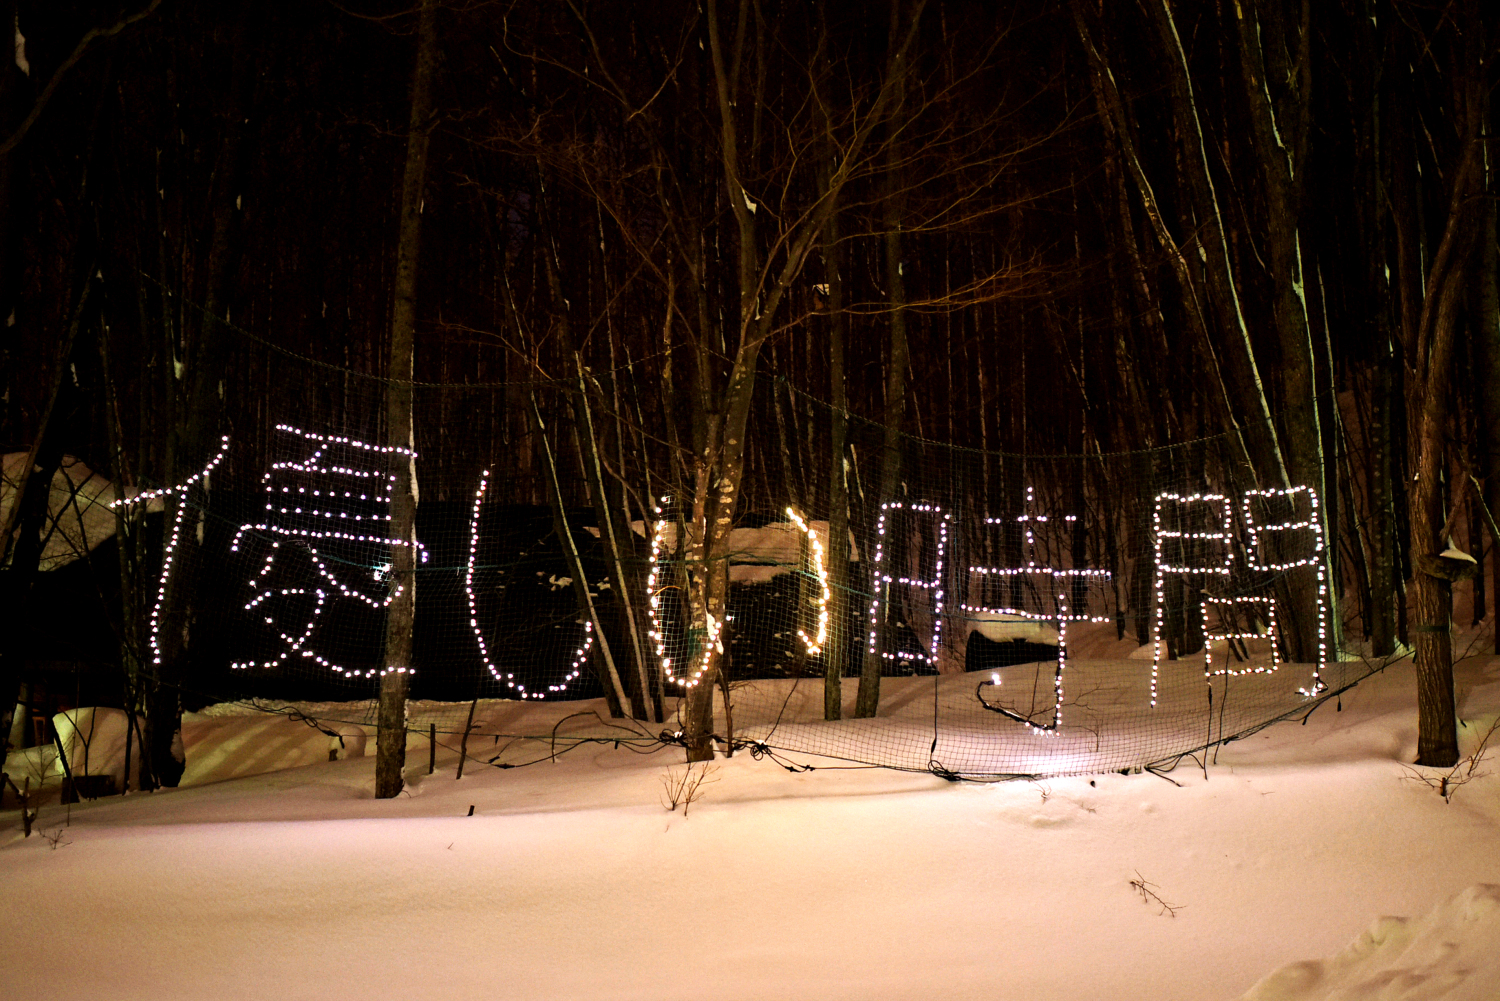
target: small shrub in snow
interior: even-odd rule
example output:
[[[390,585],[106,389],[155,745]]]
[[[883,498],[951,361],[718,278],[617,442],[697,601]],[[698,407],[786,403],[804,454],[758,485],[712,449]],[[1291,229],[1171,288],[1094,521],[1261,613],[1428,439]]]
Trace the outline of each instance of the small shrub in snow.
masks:
[[[705,763],[700,765],[689,763],[680,772],[675,768],[668,768],[661,778],[663,788],[662,805],[670,812],[674,812],[680,803],[686,818],[691,803],[702,798],[704,785],[718,780],[715,776],[718,767]]]
[[[1418,781],[1438,792],[1446,802],[1450,802],[1457,789],[1483,774],[1477,770],[1488,749],[1489,742],[1500,729],[1500,717],[1496,718],[1484,734],[1473,752],[1445,772],[1438,773],[1436,769],[1420,771],[1413,767],[1405,766],[1408,778]]]

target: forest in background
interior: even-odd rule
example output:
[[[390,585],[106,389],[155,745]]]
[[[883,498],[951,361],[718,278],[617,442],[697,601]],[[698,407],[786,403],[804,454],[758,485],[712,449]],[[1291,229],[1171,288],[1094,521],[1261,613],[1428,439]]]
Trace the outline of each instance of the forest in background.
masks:
[[[1102,455],[1230,434],[1236,445],[1220,474],[1246,485],[1316,489],[1345,621],[1380,657],[1413,645],[1422,687],[1422,761],[1456,758],[1451,665],[1451,538],[1480,561],[1474,615],[1483,616],[1500,488],[1500,328],[1492,104],[1500,26],[1480,3],[1271,2],[1003,4],[894,0],[890,4],[662,3],[187,4],[153,0],[134,6],[8,3],[18,55],[0,74],[0,296],[4,448],[34,469],[7,515],[3,606],[24,613],[35,590],[48,483],[66,455],[123,484],[173,485],[196,473],[226,433],[241,447],[214,475],[214,490],[254,490],[283,418],[417,448],[421,501],[468,501],[476,467],[492,469],[495,500],[613,512],[617,581],[642,554],[630,531],[659,484],[680,500],[690,620],[721,623],[729,602],[728,531],[789,494],[830,526],[830,565],[840,574],[845,524],[872,520],[848,491],[848,436],[880,427],[880,447],[859,456],[869,496],[891,498],[911,472],[911,436],[989,452]],[[159,665],[143,654],[167,522],[120,517],[118,659],[166,779],[191,628],[168,630]],[[1310,594],[1286,592],[1290,655],[1312,660]],[[386,663],[409,663],[412,607],[390,607]],[[706,750],[711,705],[689,690],[689,753]],[[168,618],[191,624],[195,587],[181,577],[162,596]],[[0,649],[0,706],[27,678],[29,659]],[[410,535],[418,500],[400,464],[395,535]],[[878,665],[861,667],[860,716],[878,702]],[[831,417],[815,437],[812,400]]]

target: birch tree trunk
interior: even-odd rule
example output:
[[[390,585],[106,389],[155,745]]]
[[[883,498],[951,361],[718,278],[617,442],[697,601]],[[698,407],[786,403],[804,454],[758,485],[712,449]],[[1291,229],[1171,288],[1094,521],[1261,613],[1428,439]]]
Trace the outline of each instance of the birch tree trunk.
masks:
[[[729,582],[727,546],[745,470],[746,437],[760,352],[773,331],[776,315],[822,234],[841,190],[847,184],[875,125],[884,122],[897,93],[888,72],[868,111],[844,143],[842,159],[833,172],[828,189],[811,209],[774,233],[775,257],[768,260],[762,255],[755,200],[742,181],[743,162],[736,110],[746,103],[737,96],[737,72],[731,70],[721,35],[718,0],[707,0],[706,23],[718,113],[716,141],[726,198],[735,227],[734,274],[738,301],[725,311],[724,342],[735,347],[722,392],[714,392],[713,328],[700,282],[697,385],[694,452],[691,461],[691,513],[686,529],[689,572],[689,622],[699,645],[686,687],[685,739],[688,761],[711,760],[712,700],[723,657],[722,631],[725,625]],[[891,36],[892,62],[901,65],[912,47],[922,3],[916,3],[900,34]],[[747,19],[741,18],[734,49],[737,68]],[[747,103],[759,106],[758,94]]]
[[[884,416],[884,437],[876,505],[893,501],[902,470],[901,428],[907,404],[907,376],[910,360],[906,323],[906,299],[902,253],[903,200],[900,192],[905,178],[900,175],[901,106],[905,100],[907,65],[904,54],[893,45],[886,74],[891,83],[895,109],[888,125],[885,188],[883,196],[883,244],[888,315],[888,342]],[[879,705],[885,626],[897,613],[896,598],[876,583],[874,588],[879,605],[872,642],[865,653],[853,716],[860,718],[875,717]],[[902,10],[899,0],[891,0],[890,37],[894,40],[900,33]],[[888,545],[895,551],[907,541],[892,536]],[[869,513],[878,518],[878,506]]]
[[[847,254],[841,242],[837,196],[832,190],[834,168],[840,153],[831,121],[826,87],[828,39],[825,3],[820,0],[818,7],[820,33],[811,80],[817,92],[822,144],[822,161],[817,177],[819,195],[832,200],[820,240],[829,341],[830,455],[828,501],[827,577],[831,596],[829,637],[823,648],[825,720],[839,720],[842,715],[842,676],[848,661],[849,645],[845,627],[849,621],[851,593],[849,587],[849,503],[847,471],[847,390],[846,349],[848,330],[844,273]]]
[[[847,395],[845,352],[848,318],[844,310],[845,293],[841,265],[842,250],[838,242],[838,221],[836,212],[830,215],[824,238],[824,277],[828,286],[829,334],[830,442],[828,540],[828,579],[831,595],[830,631],[824,649],[824,719],[837,721],[842,715],[842,674],[849,655],[845,627],[850,597],[848,574],[850,552],[848,488],[846,469]]]
[[[1217,322],[1218,334],[1222,338],[1226,395],[1236,427],[1242,417],[1246,424],[1247,457],[1253,466],[1252,477],[1264,486],[1289,486],[1283,453],[1241,305],[1216,185],[1209,164],[1207,146],[1191,72],[1173,13],[1167,0],[1155,0],[1146,5],[1157,36],[1157,47],[1168,75],[1168,91],[1183,169],[1185,190],[1198,225],[1186,243],[1197,248],[1197,266],[1190,256],[1185,261],[1188,273],[1200,272],[1204,297]],[[1212,333],[1207,336],[1208,350],[1216,352]]]
[[[235,263],[241,151],[254,69],[246,22],[254,13],[247,4],[241,11],[230,44],[233,53],[231,100],[220,141],[210,203],[210,234],[200,290],[202,308],[179,318],[181,371],[171,388],[176,394],[171,411],[176,418],[169,434],[165,482],[175,485],[194,475],[215,452],[222,426],[223,392],[231,348],[225,295]],[[205,565],[200,539],[204,513],[198,501],[199,510],[185,514],[180,533],[172,516],[163,521],[164,544],[176,536],[172,573],[166,578],[162,600],[159,662],[147,690],[143,755],[157,784],[176,787],[186,766],[181,738],[181,685],[187,675],[199,610],[200,575]],[[172,503],[189,504],[185,492]],[[206,477],[200,487],[209,491],[212,482]]]
[[[432,114],[431,84],[437,61],[435,18],[437,0],[422,0],[418,16],[417,48],[411,88],[411,110],[403,180],[386,395],[387,430],[390,443],[415,451],[413,392],[417,271],[422,203]],[[393,798],[402,792],[406,744],[406,704],[412,660],[412,635],[415,615],[416,511],[419,498],[414,455],[392,452],[390,473],[393,478],[390,527],[391,537],[402,542],[391,546],[392,580],[400,589],[387,608],[385,655],[379,690],[376,775],[376,798]]]
[[[1338,499],[1329,492],[1318,400],[1315,363],[1306,298],[1300,231],[1303,177],[1311,94],[1309,6],[1307,0],[1300,3],[1300,23],[1292,40],[1277,0],[1246,0],[1234,9],[1240,44],[1241,80],[1250,116],[1254,161],[1265,194],[1266,264],[1273,285],[1272,308],[1281,361],[1276,371],[1282,387],[1285,463],[1289,486],[1311,487],[1322,502],[1315,512],[1325,544],[1321,564],[1329,603],[1336,612],[1338,604],[1333,592],[1335,548],[1332,544],[1329,515]],[[1289,601],[1282,631],[1292,660],[1307,663],[1338,654],[1340,617],[1334,613],[1327,621],[1327,650],[1320,649],[1319,584],[1305,572],[1283,582]],[[1296,58],[1290,63],[1283,57],[1291,43],[1296,45]],[[1273,98],[1273,81],[1282,98]]]
[[[583,459],[586,477],[593,497],[601,540],[608,563],[607,572],[619,609],[618,619],[625,633],[637,698],[630,701],[633,718],[661,722],[659,710],[653,705],[644,645],[641,640],[632,594],[634,590],[633,583],[627,574],[621,554],[623,546],[628,544],[628,525],[617,528],[611,509],[613,502],[605,480],[600,455],[600,435],[594,424],[581,355],[575,354],[575,364],[578,370],[583,435],[580,443],[585,452]],[[621,515],[629,519],[622,497],[618,509]],[[601,641],[607,641],[600,624],[596,622]]]
[[[1194,344],[1213,383],[1209,395],[1224,422],[1241,429],[1239,417],[1241,389],[1232,364],[1227,364],[1220,354],[1234,355],[1236,351],[1221,352],[1215,348],[1213,306],[1201,269],[1209,257],[1198,236],[1181,242],[1172,234],[1152,182],[1141,159],[1135,134],[1136,126],[1115,79],[1100,32],[1090,25],[1086,4],[1073,3],[1074,22],[1090,60],[1091,78],[1106,135],[1119,149],[1125,173],[1136,190],[1151,231],[1168,260],[1195,335]],[[1237,442],[1239,463],[1251,471],[1257,463],[1255,448],[1264,449],[1267,441],[1262,429],[1269,428],[1269,409],[1262,390],[1255,395],[1258,405],[1249,408],[1251,428],[1241,433]],[[1122,198],[1121,217],[1127,225],[1127,247],[1136,263],[1137,282],[1144,306],[1155,308],[1161,323],[1160,307],[1150,289],[1134,241],[1128,235],[1128,208]],[[1199,242],[1202,253],[1197,271],[1189,255],[1191,242]],[[1176,428],[1181,424],[1169,399],[1165,405],[1169,425]],[[1261,389],[1257,376],[1253,381],[1255,389]],[[1166,35],[1175,42],[1175,32]]]

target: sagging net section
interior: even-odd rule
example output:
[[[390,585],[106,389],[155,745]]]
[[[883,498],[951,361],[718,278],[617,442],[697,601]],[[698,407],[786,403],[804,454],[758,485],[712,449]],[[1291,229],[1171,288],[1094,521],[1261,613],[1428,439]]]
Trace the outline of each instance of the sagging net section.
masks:
[[[322,719],[373,725],[380,672],[396,667],[411,671],[412,728],[458,735],[478,716],[499,736],[588,735],[672,739],[684,731],[688,685],[713,686],[711,731],[721,743],[963,776],[1050,775],[1154,767],[1305,709],[1358,680],[1365,666],[1338,660],[1337,572],[1324,501],[1310,484],[1259,482],[1250,471],[1244,430],[1165,447],[1103,454],[1032,455],[968,449],[889,432],[794,392],[756,428],[731,527],[721,548],[702,555],[692,545],[706,492],[723,485],[695,479],[688,444],[670,434],[648,399],[592,394],[586,386],[506,386],[415,389],[416,454],[390,443],[380,426],[379,386],[331,421],[271,416],[252,436],[228,436],[202,476],[131,502],[160,505],[171,530],[151,626],[153,651],[191,616],[180,684],[194,701],[253,700],[258,707],[318,706]],[[390,605],[410,587],[415,593],[412,663],[392,666],[385,656]],[[414,474],[419,490],[414,539],[392,529],[392,485]],[[727,569],[727,603],[717,617],[694,605],[705,559]],[[401,580],[393,552],[409,545],[416,570]]]

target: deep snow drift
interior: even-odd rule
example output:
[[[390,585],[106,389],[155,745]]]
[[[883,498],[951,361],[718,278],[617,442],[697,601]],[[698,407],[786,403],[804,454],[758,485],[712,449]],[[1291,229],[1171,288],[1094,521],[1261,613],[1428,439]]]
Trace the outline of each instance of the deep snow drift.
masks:
[[[817,770],[795,774],[744,753],[720,762],[688,815],[663,809],[663,777],[681,773],[680,751],[588,743],[550,760],[548,741],[501,741],[491,733],[546,730],[579,704],[483,704],[464,779],[455,782],[456,752],[442,745],[431,776],[425,735],[410,740],[408,794],[390,802],[373,800],[373,756],[358,756],[358,728],[344,727],[342,742],[299,720],[225,707],[186,720],[189,771],[183,789],[42,808],[36,835],[23,840],[16,810],[4,813],[0,865],[10,902],[0,915],[0,946],[10,960],[4,995],[131,998],[658,998],[681,995],[752,998],[1219,999],[1496,998],[1500,983],[1500,781],[1488,757],[1446,803],[1416,770],[1413,669],[1404,661],[1311,715],[1222,748],[1206,772],[1184,763],[1167,780],[1147,773],[973,785],[789,754]],[[1500,713],[1500,658],[1468,659],[1457,667],[1465,754]],[[599,726],[587,718],[565,722],[557,749]],[[51,771],[50,757],[28,752],[37,772]],[[23,755],[11,756],[12,774],[25,775]]]

